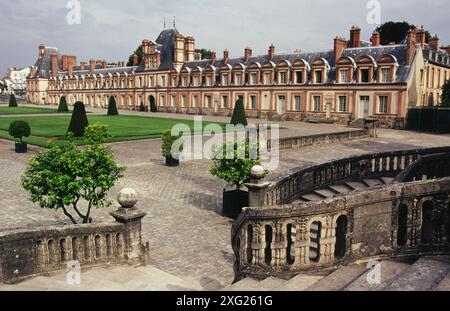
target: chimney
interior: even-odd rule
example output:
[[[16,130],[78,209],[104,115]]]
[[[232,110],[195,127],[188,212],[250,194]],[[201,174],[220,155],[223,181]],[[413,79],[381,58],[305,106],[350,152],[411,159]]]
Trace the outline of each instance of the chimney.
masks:
[[[84,70],[86,65],[86,62],[80,62],[80,70]]]
[[[55,77],[57,76],[58,72],[58,55],[56,54],[52,54],[51,57],[51,68],[52,76]]]
[[[95,70],[96,68],[96,61],[94,60],[90,60],[89,63],[89,68],[91,72]]]
[[[215,51],[214,51],[212,52],[211,53],[211,64],[214,64],[217,60],[217,55]]]
[[[372,46],[377,47],[375,46],[380,46],[381,42],[381,37],[379,32],[375,31],[375,33],[374,31],[370,40],[372,44]]]
[[[226,48],[223,53],[223,63],[226,64],[228,63],[229,57],[229,52]]]
[[[412,30],[411,29],[408,33],[407,38],[407,44],[406,59],[406,63],[409,65],[411,65],[413,61],[415,55],[416,49],[416,41],[415,32]]]
[[[421,29],[417,29],[416,32],[416,42],[421,45],[422,49],[426,48],[425,47],[426,39],[426,33],[422,25]]]
[[[44,44],[40,44],[39,47],[39,57],[43,57],[44,53],[45,53],[45,49],[46,49]]]
[[[67,71],[69,76],[72,76],[73,74],[73,66],[74,68],[73,64],[69,64],[68,67]]]
[[[361,47],[361,30],[359,27],[355,26],[353,26],[350,31],[350,47],[354,48],[358,48]]]
[[[272,60],[275,54],[275,47],[272,43],[271,46],[269,48],[268,54],[269,60]]]
[[[441,47],[442,50],[446,51],[446,53],[450,55],[450,45],[445,46]]]
[[[102,62],[102,69],[107,69],[107,63],[104,59]]]
[[[245,49],[245,60],[246,62],[249,61],[249,60],[252,56],[252,49],[248,47],[246,48]]]
[[[336,37],[334,40],[334,46],[333,63],[336,64],[336,63],[341,57],[344,51],[347,47],[347,42],[345,39],[345,38],[340,37]]]
[[[139,65],[138,60],[138,55],[134,54],[133,57],[133,66],[138,66]]]
[[[439,46],[439,39],[437,35],[436,35],[430,39],[429,42],[430,49],[434,51],[437,51]]]

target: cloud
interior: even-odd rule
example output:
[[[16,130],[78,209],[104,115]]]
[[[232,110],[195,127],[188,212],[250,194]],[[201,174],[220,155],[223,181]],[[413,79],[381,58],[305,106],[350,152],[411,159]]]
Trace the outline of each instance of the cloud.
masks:
[[[367,41],[376,25],[366,24],[367,1],[353,0],[330,1],[326,0],[226,0],[222,1],[192,0],[158,0],[144,1],[138,0],[118,1],[96,0],[80,0],[82,11],[82,23],[78,25],[68,25],[66,21],[68,0],[18,0],[3,2],[0,12],[2,23],[0,33],[1,46],[0,53],[0,77],[4,74],[7,67],[15,66],[20,67],[34,64],[37,56],[37,47],[41,43],[59,48],[61,52],[78,56],[78,60],[103,59],[110,61],[126,60],[128,56],[140,43],[144,38],[155,39],[163,27],[164,17],[170,26],[175,15],[178,30],[186,35],[193,35],[197,40],[197,46],[216,50],[220,56],[223,49],[228,48],[232,56],[242,56],[244,47],[251,46],[256,54],[266,53],[269,45],[274,42],[277,51],[291,51],[299,48],[304,51],[327,50],[332,48],[332,39],[337,35],[348,37],[348,30],[353,25],[358,25],[363,28],[363,36]],[[418,0],[380,0],[382,21],[397,20],[405,20],[418,26],[423,25],[433,33],[439,34],[443,44],[450,43],[450,35],[447,31],[447,0],[422,1]]]

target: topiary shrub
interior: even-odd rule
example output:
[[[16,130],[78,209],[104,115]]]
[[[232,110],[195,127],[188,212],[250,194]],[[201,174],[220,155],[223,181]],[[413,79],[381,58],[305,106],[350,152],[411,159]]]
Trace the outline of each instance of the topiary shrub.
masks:
[[[116,101],[114,96],[111,96],[109,99],[108,110],[107,115],[110,116],[115,116],[119,115],[118,109],[117,108]]]
[[[139,109],[141,112],[145,112],[145,106],[141,101],[139,108]]]
[[[154,97],[150,97],[150,111],[153,112],[157,112],[157,108]]]
[[[15,95],[16,94],[11,94],[10,96],[9,103],[9,107],[18,107],[17,102]]]
[[[23,137],[29,137],[31,134],[31,130],[29,125],[26,121],[22,121],[19,120],[12,122],[9,127],[9,135],[19,140],[20,143],[23,143]]]
[[[441,103],[441,107],[448,108],[450,108],[450,80],[447,80],[445,84],[442,87]]]
[[[65,95],[64,97],[63,95],[60,99],[58,109],[58,113],[62,113],[69,112],[69,111],[67,103]]]
[[[230,123],[234,125],[243,124],[241,125],[247,126],[248,124],[245,113],[244,105],[242,100],[240,99],[239,98],[236,102],[232,117]]]
[[[74,137],[82,137],[84,136],[85,128],[89,125],[86,113],[84,104],[81,102],[76,102],[73,110],[71,119],[68,130],[68,134],[72,132]]]

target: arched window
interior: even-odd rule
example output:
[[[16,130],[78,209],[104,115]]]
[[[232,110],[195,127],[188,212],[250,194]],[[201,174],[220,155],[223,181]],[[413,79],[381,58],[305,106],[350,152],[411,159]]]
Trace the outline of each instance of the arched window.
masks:
[[[291,265],[294,264],[295,260],[295,234],[296,234],[294,226],[292,224],[288,224],[287,227],[287,235],[286,239],[287,241],[286,258],[287,264]]]
[[[306,60],[301,59],[297,60],[293,63],[293,80],[295,84],[305,84],[308,80],[308,75],[311,69],[310,65]]]
[[[427,244],[431,243],[433,240],[433,202],[431,201],[425,201],[422,206],[422,225],[421,229],[422,233],[422,243]]]
[[[202,86],[203,82],[203,68],[199,67],[195,67],[192,71],[192,86],[197,87]]]
[[[391,83],[395,81],[396,77],[396,73],[398,65],[398,62],[396,58],[392,55],[388,54],[384,54],[379,58],[378,63],[378,82],[381,83]]]
[[[216,74],[217,68],[211,65],[205,68],[205,85],[208,86],[214,86],[216,83]]]
[[[357,64],[357,82],[360,83],[372,83],[373,81],[374,74],[377,69],[377,64],[373,57],[367,55],[363,55],[358,58],[356,62]]]
[[[329,63],[323,58],[315,58],[311,63],[311,70],[312,74],[311,79],[312,83],[317,84],[321,84],[326,83],[328,76],[328,74],[330,67]]]
[[[347,237],[347,225],[348,223],[347,218],[344,214],[337,219],[336,233],[335,256],[335,257],[340,258],[344,257],[346,253],[347,245],[347,241],[346,243]]]
[[[350,83],[353,81],[354,77],[354,72],[357,68],[356,63],[351,57],[343,57],[337,61],[336,64],[336,83],[342,83],[340,84]]]
[[[233,68],[233,81],[235,86],[241,86],[245,84],[246,83],[245,70],[245,65],[241,63],[237,63]]]
[[[231,83],[231,79],[232,69],[231,65],[227,64],[223,64],[220,69],[221,85],[224,86],[229,86]]]
[[[264,85],[272,85],[274,81],[275,73],[276,64],[270,61],[269,61],[265,63],[264,62],[262,69],[262,81]]]
[[[291,80],[291,73],[292,65],[289,61],[285,60],[281,60],[277,65],[277,83],[283,85],[290,84]]]
[[[251,85],[256,85],[260,84],[261,78],[261,64],[258,62],[252,62],[248,67],[249,79],[248,84]]]
[[[181,86],[186,87],[190,86],[191,82],[191,69],[186,67],[181,70]]]

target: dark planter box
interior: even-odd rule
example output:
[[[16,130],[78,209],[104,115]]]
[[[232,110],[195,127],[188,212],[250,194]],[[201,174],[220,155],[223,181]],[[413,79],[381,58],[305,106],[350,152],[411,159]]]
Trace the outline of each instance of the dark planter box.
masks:
[[[26,153],[27,151],[27,144],[25,143],[20,143],[16,142],[15,145],[15,152],[18,153]]]
[[[177,159],[175,159],[171,157],[166,157],[166,166],[170,166],[172,167],[179,166],[179,160]]]
[[[235,219],[238,217],[244,207],[248,207],[249,201],[248,192],[240,190],[235,190],[231,191],[223,191],[223,208],[222,212],[223,216]]]

